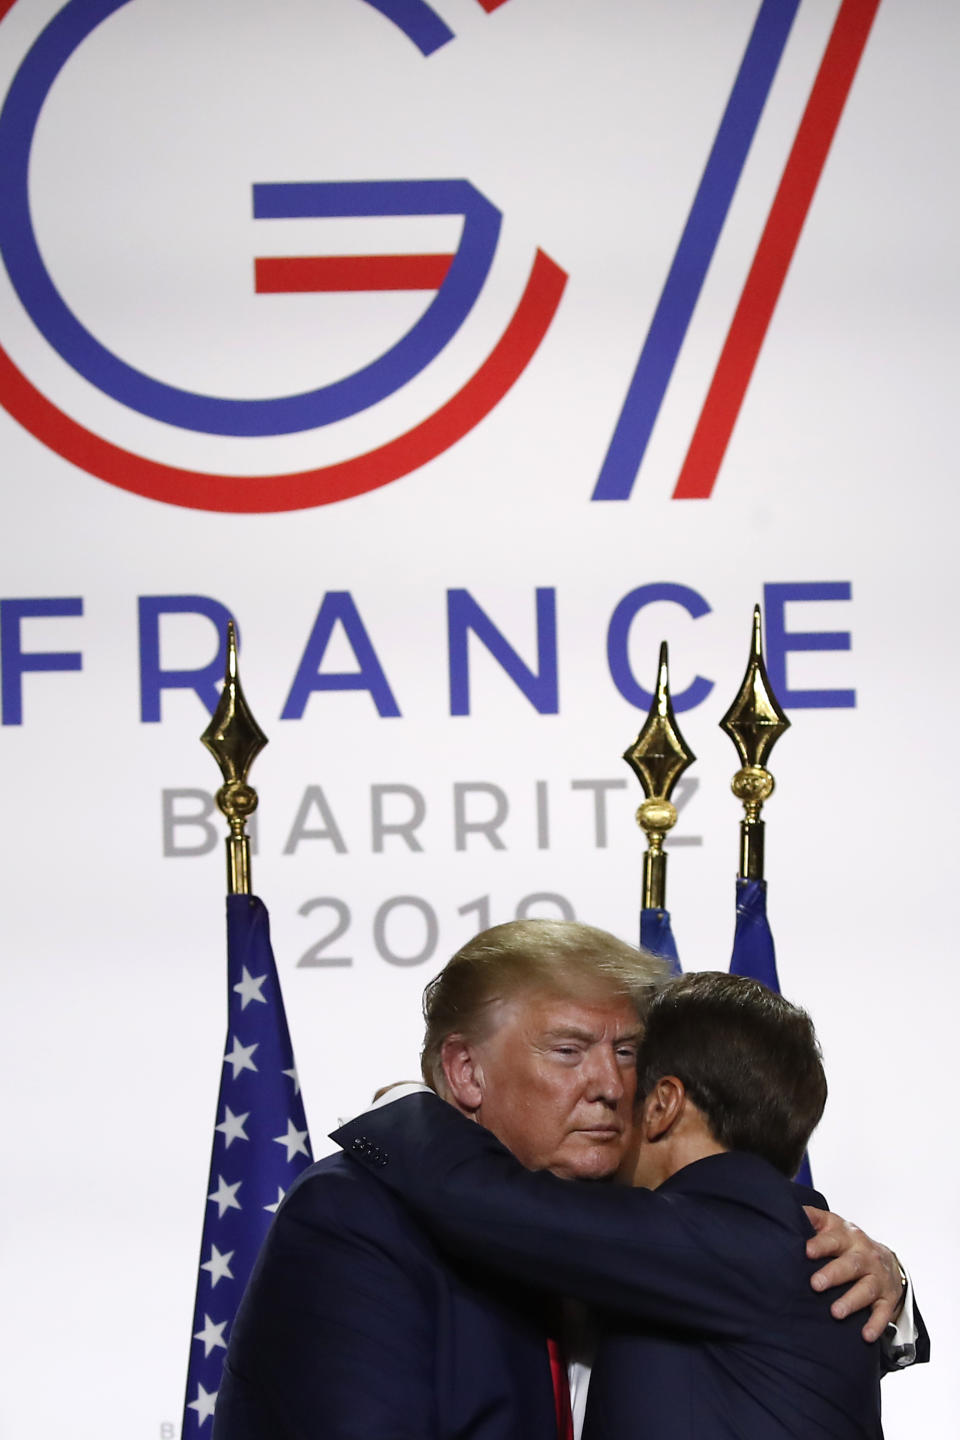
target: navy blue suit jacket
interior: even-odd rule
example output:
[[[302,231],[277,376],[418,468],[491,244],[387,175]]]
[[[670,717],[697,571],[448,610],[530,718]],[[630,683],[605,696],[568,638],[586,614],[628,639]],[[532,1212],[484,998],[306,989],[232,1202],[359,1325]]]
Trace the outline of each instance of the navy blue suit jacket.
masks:
[[[376,1177],[340,1155],[318,1162],[301,1175],[284,1200],[269,1233],[234,1322],[213,1424],[213,1440],[556,1440],[555,1409],[546,1342],[543,1299],[470,1266],[441,1257],[427,1233]]]
[[[587,1301],[607,1313],[612,1326],[601,1347],[590,1391],[584,1440],[784,1440],[880,1440],[880,1357],[860,1336],[864,1312],[837,1323],[829,1314],[829,1297],[815,1294],[808,1282],[817,1265],[804,1255],[811,1229],[801,1205],[825,1205],[820,1195],[794,1185],[757,1156],[735,1153],[710,1156],[684,1168],[656,1191],[570,1184],[545,1173],[530,1173],[489,1133],[431,1095],[418,1095],[397,1101],[342,1128],[334,1138],[408,1203],[446,1248],[501,1268],[528,1283]]]

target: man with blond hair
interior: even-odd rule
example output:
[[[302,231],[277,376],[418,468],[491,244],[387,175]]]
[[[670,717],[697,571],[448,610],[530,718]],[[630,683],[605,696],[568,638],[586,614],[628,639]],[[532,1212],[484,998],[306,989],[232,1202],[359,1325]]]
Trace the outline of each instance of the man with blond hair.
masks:
[[[232,1331],[214,1423],[214,1440],[552,1440],[570,1432],[569,1403],[556,1353],[558,1309],[534,1287],[501,1278],[468,1260],[454,1261],[441,1254],[419,1222],[379,1180],[389,1163],[383,1147],[357,1139],[367,1170],[341,1154],[321,1161],[303,1173],[285,1198],[257,1263]],[[528,920],[495,927],[467,943],[425,991],[424,1077],[450,1104],[494,1133],[528,1169],[548,1169],[565,1179],[603,1180],[615,1174],[630,1146],[639,1033],[644,1013],[665,972],[661,962],[601,931],[571,922]],[[856,1232],[839,1231],[851,1242],[827,1270],[830,1284],[859,1278],[849,1301],[851,1310],[875,1302],[873,1322],[881,1331],[901,1292],[894,1257]]]

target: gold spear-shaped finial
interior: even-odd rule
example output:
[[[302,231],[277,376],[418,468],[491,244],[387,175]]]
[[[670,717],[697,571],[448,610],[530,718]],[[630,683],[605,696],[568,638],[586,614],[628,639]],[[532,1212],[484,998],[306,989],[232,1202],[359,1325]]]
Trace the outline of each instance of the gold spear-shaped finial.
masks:
[[[660,646],[657,686],[647,719],[636,740],[622,755],[639,779],[646,797],[636,813],[637,822],[647,837],[648,847],[644,854],[642,909],[661,909],[665,907],[666,861],[663,845],[665,835],[676,824],[677,812],[669,797],[684,770],[697,758],[681,735],[673,710],[669,689],[667,643]]]
[[[245,824],[258,806],[258,794],[247,782],[248,773],[256,757],[268,741],[250,711],[241,687],[238,672],[235,622],[229,620],[227,630],[225,678],[219,702],[209,724],[200,738],[219,764],[224,781],[216,796],[217,804],[229,823],[230,833],[226,839],[228,894],[251,894],[250,849]]]
[[[764,766],[778,738],[790,727],[790,722],[780,706],[769,682],[763,657],[760,609],[758,604],[754,609],[751,648],[747,667],[741,687],[733,703],[719,724],[733,741],[739,754],[742,767],[733,778],[731,787],[735,795],[743,804],[745,813],[740,826],[741,836],[739,874],[744,879],[759,880],[764,878],[764,823],[759,817],[763,804],[774,792],[774,778]]]

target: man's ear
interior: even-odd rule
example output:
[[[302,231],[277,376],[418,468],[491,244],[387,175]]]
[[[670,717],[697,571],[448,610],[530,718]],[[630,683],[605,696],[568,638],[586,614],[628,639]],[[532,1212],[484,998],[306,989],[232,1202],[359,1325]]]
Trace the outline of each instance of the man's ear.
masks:
[[[482,1068],[473,1047],[463,1035],[453,1034],[444,1039],[441,1051],[441,1062],[451,1100],[463,1113],[474,1115],[483,1102],[483,1077]]]
[[[644,1099],[642,1107],[641,1126],[643,1137],[647,1142],[655,1142],[666,1137],[682,1114],[685,1107],[686,1095],[684,1083],[677,1076],[665,1076],[660,1078]]]

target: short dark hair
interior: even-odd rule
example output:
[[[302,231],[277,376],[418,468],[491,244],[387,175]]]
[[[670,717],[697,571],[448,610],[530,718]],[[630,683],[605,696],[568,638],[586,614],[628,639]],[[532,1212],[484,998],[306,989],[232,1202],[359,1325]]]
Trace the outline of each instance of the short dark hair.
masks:
[[[727,1149],[752,1152],[766,1159],[789,1178],[796,1174],[811,1134],[822,1115],[828,1093],[819,1044],[808,1014],[748,976],[698,971],[669,982],[652,1001],[638,1055],[638,1093],[646,1096],[663,1076],[674,1075],[682,1081],[692,1102],[701,1110],[716,1141]]]

